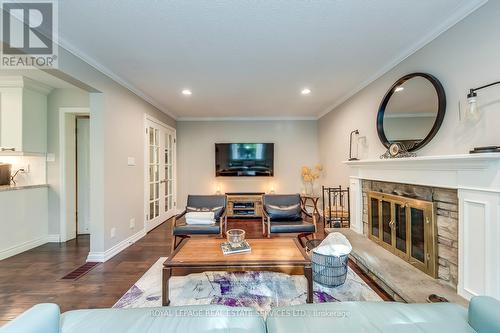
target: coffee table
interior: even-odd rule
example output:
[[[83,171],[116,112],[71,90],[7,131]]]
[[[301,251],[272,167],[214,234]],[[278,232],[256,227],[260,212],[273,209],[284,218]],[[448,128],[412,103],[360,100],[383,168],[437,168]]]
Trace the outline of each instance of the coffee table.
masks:
[[[289,274],[303,274],[307,280],[307,303],[313,303],[313,285],[311,261],[297,239],[289,238],[259,239],[247,239],[252,249],[250,253],[223,255],[220,245],[227,240],[210,238],[211,239],[185,239],[163,264],[162,285],[162,305],[167,307],[170,303],[169,294],[169,280],[172,275],[184,275],[206,271],[274,271]]]

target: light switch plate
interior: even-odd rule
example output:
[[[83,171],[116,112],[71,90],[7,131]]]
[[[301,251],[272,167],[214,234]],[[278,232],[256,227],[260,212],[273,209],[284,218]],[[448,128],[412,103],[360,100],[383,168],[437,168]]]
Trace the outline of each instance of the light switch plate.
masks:
[[[46,160],[48,162],[55,162],[55,154],[53,153],[47,153]]]
[[[128,166],[136,166],[136,162],[134,157],[128,157],[128,161],[127,162]]]

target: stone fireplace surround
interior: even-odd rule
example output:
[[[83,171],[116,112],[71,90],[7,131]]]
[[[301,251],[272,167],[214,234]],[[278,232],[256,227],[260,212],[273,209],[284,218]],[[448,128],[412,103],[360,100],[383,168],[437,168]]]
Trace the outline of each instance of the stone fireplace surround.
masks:
[[[417,158],[378,159],[343,162],[350,167],[351,209],[351,229],[362,235],[366,229],[363,206],[363,184],[366,190],[369,185],[372,190],[391,191],[397,190],[418,192],[425,196],[426,190],[433,194],[432,200],[436,202],[438,231],[439,279],[446,284],[456,288],[458,295],[468,299],[476,295],[487,295],[500,298],[500,154],[474,154],[415,157]]]
[[[433,202],[436,215],[437,235],[438,279],[456,290],[458,282],[458,199],[457,190],[447,189],[416,185],[395,183],[367,180],[362,180],[363,212],[363,234],[368,238],[368,193],[372,191],[400,196]]]

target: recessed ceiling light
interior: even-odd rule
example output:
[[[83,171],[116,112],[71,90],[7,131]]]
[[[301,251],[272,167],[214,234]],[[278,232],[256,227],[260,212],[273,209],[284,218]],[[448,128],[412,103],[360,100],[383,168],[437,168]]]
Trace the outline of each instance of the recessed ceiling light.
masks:
[[[308,88],[304,88],[301,92],[302,95],[309,95],[311,92],[312,91]]]
[[[404,90],[404,87],[400,86],[396,88],[395,91],[396,92],[400,92]]]
[[[183,91],[182,89],[182,94],[187,96],[192,95],[192,91],[188,89],[184,89]]]

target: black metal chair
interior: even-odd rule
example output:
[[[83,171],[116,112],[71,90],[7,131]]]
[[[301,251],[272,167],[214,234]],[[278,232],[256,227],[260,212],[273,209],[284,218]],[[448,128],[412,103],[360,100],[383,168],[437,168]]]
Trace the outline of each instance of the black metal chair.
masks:
[[[175,250],[182,240],[193,235],[218,235],[222,237],[223,233],[227,227],[227,218],[226,213],[227,201],[225,195],[188,195],[186,210],[180,214],[174,217],[172,233],[174,237],[173,249]],[[215,215],[215,223],[206,225],[207,224],[187,224],[186,221],[185,214],[190,211],[214,211]]]
[[[349,187],[345,188],[341,186],[335,187],[328,187],[322,186],[323,219],[325,227],[334,227],[339,228],[341,227],[350,228],[350,206]]]
[[[305,211],[302,207],[299,193],[291,195],[263,195],[263,202],[262,231],[265,236],[267,230],[267,237],[271,237],[271,234],[292,233],[299,233],[298,238],[302,245],[302,239],[314,234],[316,231],[316,217]]]

